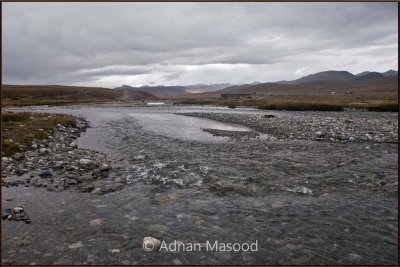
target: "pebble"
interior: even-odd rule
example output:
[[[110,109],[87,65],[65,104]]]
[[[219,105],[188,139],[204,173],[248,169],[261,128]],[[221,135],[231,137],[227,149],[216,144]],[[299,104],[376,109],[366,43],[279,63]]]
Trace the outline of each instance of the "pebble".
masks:
[[[45,148],[40,148],[39,151],[40,155],[41,154],[49,153],[51,151],[49,149]]]
[[[69,145],[69,147],[73,148],[77,148],[78,146],[75,142],[71,142]]]
[[[144,237],[143,242],[143,248],[147,251],[146,249],[148,249],[148,251],[154,251],[158,250],[161,245],[161,241],[153,237]]]
[[[182,263],[179,259],[175,259],[171,261],[173,262],[172,263],[175,265],[182,265]]]
[[[18,161],[23,159],[24,158],[24,154],[20,153],[15,153],[12,158],[13,158],[13,159]]]
[[[311,257],[307,255],[303,255],[295,259],[295,263],[293,264],[298,265],[308,265],[310,260],[311,260]]]
[[[90,192],[93,194],[98,195],[104,194],[104,193],[101,188],[96,188]]]
[[[324,135],[322,131],[316,131],[315,134],[319,137],[323,136]]]
[[[88,223],[90,223],[90,226],[97,227],[99,227],[103,225],[105,221],[106,220],[100,219],[95,219],[93,220],[92,220]]]
[[[82,175],[84,176],[80,176],[75,179],[82,182],[91,181],[94,179],[92,175]]]
[[[38,176],[46,178],[48,177],[52,177],[53,175],[51,171],[49,170],[43,170],[39,172],[38,175]]]
[[[280,208],[284,207],[283,203],[279,201],[272,203],[271,206],[273,208]]]
[[[100,171],[104,172],[107,171],[111,170],[111,166],[108,164],[102,164],[100,168]]]
[[[24,210],[24,208],[22,207],[16,207],[13,209],[14,213],[22,213]]]
[[[83,244],[80,240],[79,242],[69,245],[70,250],[71,249],[75,249],[83,247]]]
[[[83,158],[79,160],[79,164],[84,166],[88,165],[92,163],[93,162],[89,159],[87,159]]]
[[[350,253],[349,256],[350,259],[353,260],[360,260],[362,257],[359,255],[355,253]]]

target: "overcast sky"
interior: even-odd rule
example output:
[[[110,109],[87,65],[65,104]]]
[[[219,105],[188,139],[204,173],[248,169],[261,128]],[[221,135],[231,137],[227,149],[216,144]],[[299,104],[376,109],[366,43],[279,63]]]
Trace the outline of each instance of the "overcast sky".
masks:
[[[398,14],[397,3],[31,3],[3,3],[2,18],[2,45],[3,83],[16,84],[53,84],[115,87],[124,84],[135,86],[148,84],[181,85],[204,83],[209,84],[226,82],[235,84],[296,79],[305,75],[327,70],[345,70],[355,73],[367,70],[384,71],[398,68]]]

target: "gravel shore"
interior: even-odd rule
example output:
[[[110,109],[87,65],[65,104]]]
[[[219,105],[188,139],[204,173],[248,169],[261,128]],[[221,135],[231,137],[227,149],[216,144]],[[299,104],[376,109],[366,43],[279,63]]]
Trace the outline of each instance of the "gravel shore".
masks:
[[[221,136],[235,139],[246,138],[256,138],[260,136],[260,134],[256,132],[250,131],[232,131],[228,130],[212,129],[204,128],[203,131],[209,133],[214,135],[212,136]]]
[[[49,191],[59,192],[65,190],[75,190],[86,193],[102,194],[114,191],[122,188],[124,184],[107,182],[112,171],[111,166],[104,154],[93,150],[78,148],[76,140],[89,126],[88,122],[81,118],[77,118],[77,128],[58,125],[49,139],[38,141],[32,144],[31,150],[21,153],[17,153],[10,157],[2,157],[2,186],[7,187],[14,186],[37,187],[45,188]]]
[[[295,116],[283,115],[276,116],[271,114],[250,114],[228,113],[210,113],[192,112],[190,113],[176,113],[180,115],[198,117],[230,123],[239,124],[246,126],[262,133],[272,135],[279,139],[304,140],[310,140],[347,143],[345,142],[370,143],[398,143],[398,119],[386,119],[349,117],[345,116],[341,117],[335,116],[331,116],[328,112],[326,116],[315,116],[299,115]]]

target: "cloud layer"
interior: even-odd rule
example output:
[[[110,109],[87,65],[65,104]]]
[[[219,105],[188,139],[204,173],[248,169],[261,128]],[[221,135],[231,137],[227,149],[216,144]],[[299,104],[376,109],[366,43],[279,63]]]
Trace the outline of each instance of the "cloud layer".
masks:
[[[114,87],[122,84],[137,85],[151,84],[180,85],[203,83],[247,83],[257,81],[263,82],[294,79],[315,72],[333,69],[357,73],[367,70],[384,71],[398,68],[398,16],[397,3],[33,3],[4,3],[2,16],[3,64],[3,83],[22,84],[54,84]]]

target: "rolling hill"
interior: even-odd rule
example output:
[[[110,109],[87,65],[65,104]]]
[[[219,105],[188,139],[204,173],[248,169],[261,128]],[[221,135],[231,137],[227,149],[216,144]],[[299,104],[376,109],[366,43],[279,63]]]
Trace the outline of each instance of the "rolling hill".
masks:
[[[298,79],[291,81],[285,81],[279,82],[277,83],[286,84],[298,84],[314,82],[321,81],[349,81],[355,78],[355,75],[351,74],[350,72],[344,71],[325,71],[323,72],[319,72],[314,74],[308,75]]]
[[[22,103],[28,103],[32,102],[40,104],[41,103],[80,103],[97,102],[130,101],[153,100],[158,98],[149,93],[137,90],[116,89],[112,89],[97,87],[59,86],[61,85],[1,85],[2,103],[13,103],[17,104]]]
[[[224,93],[256,93],[259,97],[263,96],[280,95],[296,95],[309,96],[313,95],[317,96],[328,95],[337,95],[350,94],[356,96],[397,96],[398,84],[398,76],[387,77],[372,75],[368,75],[361,79],[343,80],[339,81],[335,80],[327,80],[308,82],[296,84],[268,83],[264,83],[256,85],[247,85],[230,87],[214,92],[219,94]]]

